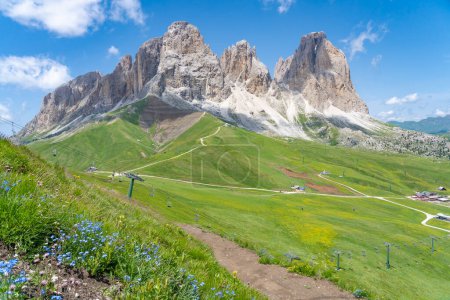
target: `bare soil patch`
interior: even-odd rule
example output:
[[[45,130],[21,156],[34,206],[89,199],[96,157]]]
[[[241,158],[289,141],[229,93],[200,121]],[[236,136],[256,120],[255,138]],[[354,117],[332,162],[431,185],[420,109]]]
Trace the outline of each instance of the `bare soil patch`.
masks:
[[[181,110],[164,102],[157,97],[151,96],[149,98],[149,102],[140,115],[139,120],[140,126],[146,130],[156,123],[156,128],[153,139],[158,145],[162,145],[176,138],[187,130],[200,120],[203,114],[200,112]]]
[[[280,167],[279,169],[286,175],[292,178],[296,178],[303,179],[307,180],[311,178],[309,176],[308,174],[303,172],[299,173],[284,167]]]
[[[330,282],[325,280],[320,280],[288,272],[285,268],[275,265],[264,265],[259,263],[259,258],[257,254],[217,235],[200,229],[190,225],[180,225],[186,232],[205,243],[211,247],[218,262],[230,272],[237,272],[237,277],[243,282],[254,288],[272,299],[355,299],[350,293],[341,290]]]
[[[337,188],[333,186],[329,186],[325,185],[326,186],[320,185],[315,184],[313,183],[310,182],[306,183],[306,186],[319,192],[322,193],[328,194],[343,195],[343,193]]]

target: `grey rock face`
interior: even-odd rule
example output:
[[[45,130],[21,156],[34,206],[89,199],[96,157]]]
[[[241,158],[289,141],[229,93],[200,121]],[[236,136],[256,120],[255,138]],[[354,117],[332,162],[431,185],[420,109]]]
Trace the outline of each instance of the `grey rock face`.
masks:
[[[168,90],[186,100],[191,101],[195,99],[200,100],[207,98],[212,99],[216,98],[223,94],[224,82],[224,77],[218,59],[208,46],[204,43],[203,38],[196,27],[186,22],[175,22],[170,26],[163,38],[160,61],[158,69],[158,73],[161,77],[160,84],[162,90]]]
[[[88,97],[98,86],[101,76],[99,72],[91,72],[80,76],[57,88],[54,92],[50,93],[44,97],[40,112],[30,123],[28,123],[25,129],[21,134],[26,135],[37,132],[42,132],[50,129],[65,119],[70,120],[70,115],[78,106],[83,105],[82,101]]]
[[[258,95],[266,93],[270,85],[271,81],[269,72],[265,65],[260,62],[257,57],[255,47],[251,48],[247,41],[243,40],[225,50],[220,60],[222,69],[225,74],[227,83],[232,84],[238,82],[244,84],[248,92]]]
[[[85,117],[95,113],[100,113],[108,111],[115,107],[119,103],[135,98],[145,85],[149,81],[156,75],[159,64],[160,53],[162,45],[162,39],[158,38],[146,42],[140,47],[136,56],[136,60],[133,65],[131,56],[127,55],[122,58],[112,73],[104,76],[97,72],[91,72],[80,76],[60,87],[45,97],[39,114],[29,123],[21,134],[23,136],[33,133],[41,133],[49,130],[58,125],[64,125],[79,117]]]
[[[275,75],[275,80],[279,83],[286,85],[289,89],[301,92],[313,107],[322,112],[332,105],[346,112],[356,111],[354,112],[368,113],[368,109],[364,102],[360,99],[354,88],[350,78],[350,71],[344,53],[332,45],[327,39],[325,33],[321,32],[315,32],[302,37],[300,45],[293,56],[289,57],[285,61],[279,60],[276,66]]]
[[[134,91],[137,92],[141,91],[147,82],[148,82],[157,74],[158,68],[160,61],[160,54],[162,46],[162,38],[154,38],[144,43],[139,49],[136,55],[134,65],[133,63],[134,85]]]

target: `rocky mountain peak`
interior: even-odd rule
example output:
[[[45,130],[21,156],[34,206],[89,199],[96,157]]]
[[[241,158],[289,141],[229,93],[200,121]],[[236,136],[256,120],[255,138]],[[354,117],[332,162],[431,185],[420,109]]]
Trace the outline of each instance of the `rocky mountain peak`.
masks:
[[[215,98],[225,93],[223,75],[218,58],[205,43],[198,29],[193,25],[183,21],[179,21],[170,25],[162,40],[162,45],[158,72],[160,76],[160,89],[174,94],[187,101],[200,100],[207,98]]]
[[[275,79],[278,83],[283,84],[292,90],[300,92],[309,102],[314,108],[322,112],[332,108],[332,106],[346,112],[355,112],[368,113],[368,109],[365,103],[360,99],[355,90],[351,81],[349,67],[344,53],[332,45],[323,32],[314,32],[302,37],[298,48],[293,55],[285,60],[279,60],[276,67],[275,74]]]
[[[253,94],[262,94],[267,92],[271,80],[269,72],[266,66],[258,60],[255,47],[251,47],[247,41],[242,40],[225,50],[221,57],[220,62],[222,69],[225,75],[226,80],[231,83],[243,83],[248,91]]]
[[[132,66],[132,58],[130,55],[127,55],[123,56],[117,65],[115,69],[116,70],[128,71],[131,70]]]
[[[199,30],[193,25],[180,20],[170,25],[162,37],[152,39],[142,44],[133,60],[129,55],[123,56],[111,74],[103,76],[94,72],[78,77],[46,96],[40,112],[28,127],[31,132],[46,132],[50,130],[66,130],[66,125],[74,126],[97,115],[150,95],[156,97],[175,107],[202,110],[206,111],[255,131],[270,132],[286,136],[306,136],[298,126],[298,114],[321,113],[329,117],[328,109],[338,108],[338,112],[367,112],[367,108],[357,95],[351,82],[349,68],[343,53],[332,45],[323,32],[315,32],[302,37],[298,48],[293,55],[285,60],[280,59],[276,67],[275,81],[272,81],[267,67],[258,59],[256,49],[244,40],[240,41],[226,49],[219,59],[205,42]]]
[[[193,25],[187,22],[183,21],[178,21],[173,23],[169,26],[167,31],[164,35],[163,39],[163,43],[164,51],[168,52],[172,51],[181,55],[196,53],[205,51],[206,52],[211,52],[208,46],[204,44],[204,40],[198,29]]]

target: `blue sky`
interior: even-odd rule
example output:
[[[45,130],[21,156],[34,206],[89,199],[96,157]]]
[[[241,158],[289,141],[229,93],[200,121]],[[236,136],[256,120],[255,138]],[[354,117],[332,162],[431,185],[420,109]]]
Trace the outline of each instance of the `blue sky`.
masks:
[[[450,1],[352,0],[237,0],[217,1],[195,0],[147,1],[129,0],[1,0],[0,5],[0,116],[24,125],[38,112],[43,97],[60,83],[89,71],[97,70],[105,74],[111,72],[121,55],[129,54],[133,56],[141,44],[152,37],[161,36],[172,21],[185,20],[197,26],[214,52],[220,55],[226,47],[242,39],[246,39],[257,48],[258,56],[272,72],[279,57],[286,57],[292,54],[298,46],[301,36],[313,31],[325,31],[331,42],[346,53],[350,65],[353,82],[362,99],[368,104],[371,115],[382,120],[416,120],[431,116],[450,114]]]

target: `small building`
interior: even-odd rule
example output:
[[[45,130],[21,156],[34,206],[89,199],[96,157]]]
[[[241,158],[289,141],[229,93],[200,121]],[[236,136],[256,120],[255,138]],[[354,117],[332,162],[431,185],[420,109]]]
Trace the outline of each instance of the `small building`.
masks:
[[[297,186],[299,185],[295,185],[291,187],[293,189],[297,191],[305,191],[305,187]]]

